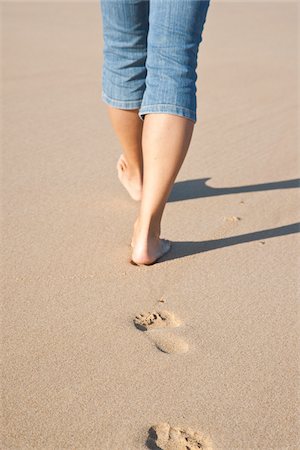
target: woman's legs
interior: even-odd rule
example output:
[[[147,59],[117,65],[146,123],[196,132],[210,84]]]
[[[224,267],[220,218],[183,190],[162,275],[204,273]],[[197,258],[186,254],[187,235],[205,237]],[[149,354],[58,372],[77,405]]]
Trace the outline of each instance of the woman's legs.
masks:
[[[127,190],[132,198],[137,201],[141,200],[142,191],[143,169],[142,142],[142,137],[143,123],[138,115],[138,109],[134,110],[123,110],[108,106],[108,111],[112,125],[123,149],[123,153],[120,157],[117,164],[118,176],[120,181]]]
[[[192,136],[194,127],[194,121],[177,115],[160,114],[147,114],[144,121],[144,125],[142,137],[142,142],[144,169],[142,198],[139,215],[134,227],[134,232],[132,240],[132,261],[137,264],[151,264],[170,249],[170,243],[164,239],[160,239],[160,227],[162,216],[166,202],[171,190],[176,177],[187,153]]]
[[[111,121],[114,129],[122,146],[124,154],[118,161],[118,174],[120,180],[131,196],[137,200],[141,199],[140,211],[134,227],[134,231],[132,239],[132,261],[138,264],[150,264],[169,250],[169,244],[164,239],[160,239],[160,227],[162,216],[168,196],[189,148],[194,126],[194,121],[177,115],[167,114],[147,114],[143,123],[138,116],[137,110],[122,110],[108,106]]]
[[[209,1],[195,0],[144,0],[101,0],[103,16],[105,44],[104,52],[105,62],[103,69],[103,100],[110,105],[109,112],[115,130],[124,149],[124,155],[118,162],[119,179],[134,197],[139,198],[137,184],[142,180],[142,195],[139,215],[134,227],[132,261],[138,264],[151,264],[170,249],[170,242],[160,238],[160,223],[167,199],[175,179],[187,153],[196,120],[196,72],[198,48],[200,43]]]

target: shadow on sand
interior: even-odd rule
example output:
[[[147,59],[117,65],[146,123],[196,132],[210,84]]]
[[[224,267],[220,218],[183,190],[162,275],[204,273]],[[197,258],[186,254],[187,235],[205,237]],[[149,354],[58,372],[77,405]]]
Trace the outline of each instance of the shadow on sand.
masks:
[[[163,262],[169,260],[174,260],[180,258],[221,248],[253,241],[263,241],[270,238],[292,234],[300,232],[300,222],[275,228],[258,231],[230,237],[206,241],[172,241],[172,247],[169,253],[157,261],[157,263]]]
[[[173,202],[206,197],[225,195],[232,194],[273,190],[281,189],[300,188],[300,180],[298,179],[252,185],[224,188],[218,188],[210,187],[205,183],[212,178],[204,178],[202,179],[188,180],[175,183],[167,201],[168,202]]]

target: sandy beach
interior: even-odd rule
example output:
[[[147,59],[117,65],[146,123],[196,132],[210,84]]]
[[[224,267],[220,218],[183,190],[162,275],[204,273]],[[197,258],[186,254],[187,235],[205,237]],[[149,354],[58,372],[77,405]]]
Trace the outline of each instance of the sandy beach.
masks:
[[[151,426],[163,423],[203,433],[216,450],[299,449],[300,433],[297,425],[299,348],[297,344],[297,322],[299,291],[299,164],[297,118],[297,3],[282,2],[215,2],[210,6],[198,60],[198,118],[190,149],[167,204],[162,225],[162,236],[172,240],[172,251],[156,265],[139,267],[129,264],[132,227],[139,208],[117,180],[116,163],[122,150],[114,134],[101,95],[102,34],[99,2],[2,2],[2,148],[2,273],[3,435],[1,449],[86,450],[142,450],[150,447],[165,450],[188,449],[168,442],[150,443],[148,432]],[[162,328],[142,329],[148,313],[160,314]]]

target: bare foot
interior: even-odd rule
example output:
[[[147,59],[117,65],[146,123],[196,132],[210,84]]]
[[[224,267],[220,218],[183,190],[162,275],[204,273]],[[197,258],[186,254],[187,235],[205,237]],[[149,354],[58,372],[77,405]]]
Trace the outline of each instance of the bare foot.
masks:
[[[151,265],[155,263],[160,258],[168,252],[171,248],[171,243],[169,240],[158,238],[150,239],[143,245],[138,245],[134,246],[132,254],[131,263],[135,265]]]
[[[134,225],[134,230],[133,237],[131,242],[131,246],[133,250],[132,253],[131,263],[137,265],[150,265],[154,264],[157,260],[167,253],[171,248],[171,243],[169,240],[163,239],[159,237],[160,229],[157,233],[153,233],[152,236],[147,236],[147,238],[141,236],[139,228],[139,223],[138,218]]]
[[[129,170],[128,165],[125,158],[122,153],[117,163],[118,178],[128,192],[132,199],[136,201],[140,201],[142,193],[142,182],[139,174],[131,174]]]

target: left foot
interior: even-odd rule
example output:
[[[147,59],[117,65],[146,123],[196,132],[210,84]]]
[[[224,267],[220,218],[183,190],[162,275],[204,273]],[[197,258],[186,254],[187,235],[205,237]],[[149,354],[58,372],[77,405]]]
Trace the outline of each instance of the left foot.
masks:
[[[157,260],[167,253],[171,248],[171,243],[169,240],[163,239],[159,237],[160,230],[158,230],[146,239],[141,238],[139,231],[139,220],[137,219],[134,225],[134,230],[132,239],[131,244],[132,250],[132,254],[131,263],[137,265],[150,265],[154,264]]]
[[[133,174],[131,173],[125,158],[123,154],[119,158],[117,165],[118,177],[120,181],[128,192],[132,199],[136,201],[140,201],[142,194],[142,181],[140,175],[137,173]]]
[[[157,239],[149,239],[148,242],[141,245],[136,245],[133,249],[131,263],[135,265],[151,265],[153,264],[164,255],[170,251],[171,247],[171,242],[168,240],[159,238]]]

